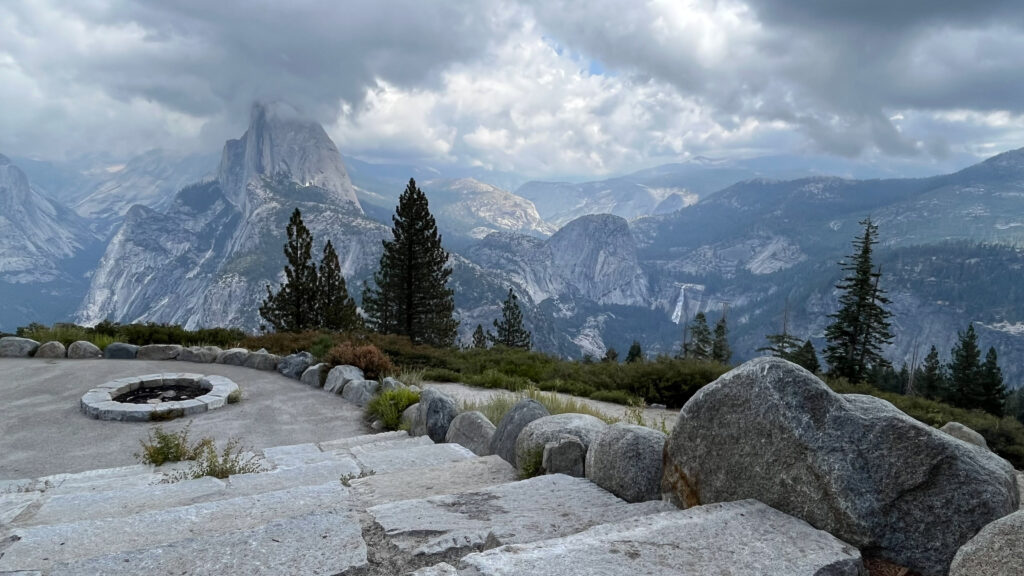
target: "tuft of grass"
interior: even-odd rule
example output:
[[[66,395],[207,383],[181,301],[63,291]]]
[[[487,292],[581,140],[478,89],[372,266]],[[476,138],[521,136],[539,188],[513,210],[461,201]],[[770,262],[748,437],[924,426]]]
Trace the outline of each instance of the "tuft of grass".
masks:
[[[366,408],[367,419],[371,421],[380,419],[387,430],[398,430],[401,426],[402,413],[410,406],[419,402],[420,393],[405,388],[385,391],[371,399]]]
[[[229,394],[226,400],[228,404],[234,404],[240,402],[242,398],[242,390],[240,387],[229,393]]]
[[[234,474],[255,473],[264,471],[262,458],[241,445],[240,440],[236,438],[230,438],[226,444],[223,450],[218,452],[212,440],[204,444],[198,454],[194,464],[186,470],[180,470],[171,475],[169,482],[173,482],[190,479],[197,479],[208,475],[222,480]]]
[[[660,417],[660,421],[650,421],[646,420],[644,415],[645,403],[641,400],[637,400],[630,403],[625,410],[622,421],[628,423],[646,427],[659,431],[667,435],[671,432],[664,416]]]
[[[188,439],[191,422],[177,432],[167,432],[160,426],[156,426],[150,430],[146,439],[140,441],[142,452],[134,454],[134,457],[143,463],[159,466],[165,463],[189,460],[195,460],[208,447],[213,445],[213,440],[209,438],[203,438],[193,443]]]
[[[493,424],[497,425],[501,420],[522,397],[511,393],[494,393],[489,398],[479,401],[465,400],[461,402],[463,411],[478,411],[484,414]]]
[[[414,385],[422,388],[422,384],[425,380],[424,375],[425,370],[421,369],[403,369],[395,378],[407,386],[412,386]]]

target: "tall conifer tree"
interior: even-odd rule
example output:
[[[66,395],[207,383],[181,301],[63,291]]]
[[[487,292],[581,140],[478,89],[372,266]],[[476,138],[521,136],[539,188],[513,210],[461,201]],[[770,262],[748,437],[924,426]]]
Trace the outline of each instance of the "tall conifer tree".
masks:
[[[732,354],[728,339],[728,329],[724,312],[722,316],[716,324],[714,331],[711,355],[713,360],[722,364],[728,364]]]
[[[335,331],[347,331],[357,328],[361,322],[355,303],[348,293],[345,279],[341,272],[340,263],[332,243],[329,239],[325,245],[319,269],[318,280],[318,318],[317,327]]]
[[[426,196],[411,178],[400,198],[393,220],[393,239],[383,241],[384,252],[381,257],[379,269],[374,276],[375,287],[364,286],[363,308],[369,319],[370,326],[377,331],[408,336],[413,342],[450,347],[454,342],[458,323],[454,317],[453,291],[446,286],[452,270],[448,265],[448,253],[444,250],[434,217],[430,213]]]
[[[914,379],[916,391],[924,397],[935,400],[945,400],[949,394],[948,388],[949,384],[945,368],[940,359],[936,347],[932,345],[922,364],[918,369]]]
[[[642,351],[641,345],[638,340],[634,340],[627,352],[625,362],[629,363],[641,362],[645,359]]]
[[[830,316],[834,321],[826,329],[826,346],[824,352],[832,375],[846,378],[852,382],[862,382],[873,369],[888,366],[888,362],[881,354],[882,346],[892,341],[889,320],[891,313],[884,307],[890,303],[879,285],[881,270],[875,270],[872,261],[872,246],[877,243],[878,227],[868,218],[860,222],[864,229],[863,234],[853,242],[855,250],[850,261],[843,264],[842,269],[848,274],[835,287],[843,292],[839,298],[839,310]]]
[[[708,360],[712,358],[713,340],[712,335],[705,316],[704,312],[699,312],[695,315],[693,323],[690,327],[690,340],[688,348],[685,354],[688,357],[704,360]]]
[[[478,324],[472,335],[472,348],[477,349],[483,349],[487,348],[487,339],[483,328],[481,324]]]
[[[284,270],[286,279],[277,292],[273,292],[268,284],[266,288],[267,294],[259,309],[260,314],[277,332],[295,332],[315,328],[318,320],[318,276],[316,266],[311,257],[313,241],[312,235],[303,223],[300,210],[296,208],[291,216],[286,230],[287,238],[284,248],[287,263]]]
[[[963,408],[981,408],[982,399],[981,386],[981,352],[978,344],[977,335],[971,323],[966,330],[958,333],[958,339],[952,350],[949,370],[951,382],[952,394],[951,400],[957,406]]]
[[[816,373],[820,372],[820,366],[814,346],[810,339],[807,339],[800,348],[793,353],[791,357],[785,358],[801,366],[812,373]]]
[[[981,367],[980,382],[980,408],[996,416],[1003,416],[1008,393],[1004,384],[1002,373],[997,360],[997,354],[994,347],[990,347],[987,352],[985,360]]]
[[[522,312],[518,304],[518,299],[511,287],[503,304],[502,311],[502,320],[494,320],[495,334],[490,335],[491,342],[509,347],[530,350],[532,343],[532,334],[524,328],[522,317]]]

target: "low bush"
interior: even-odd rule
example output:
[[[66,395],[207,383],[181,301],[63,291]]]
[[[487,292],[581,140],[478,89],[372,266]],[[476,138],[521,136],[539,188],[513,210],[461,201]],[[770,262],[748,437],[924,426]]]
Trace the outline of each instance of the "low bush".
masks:
[[[462,382],[469,385],[484,388],[493,388],[514,391],[522,390],[535,384],[527,378],[507,374],[494,369],[489,369],[480,373],[467,375],[462,378]]]
[[[422,378],[424,381],[441,382],[459,382],[463,379],[461,374],[450,369],[444,368],[425,368],[422,372]]]
[[[189,439],[189,431],[191,423],[177,432],[166,432],[159,425],[150,430],[146,439],[140,441],[142,452],[133,455],[143,463],[159,466],[165,463],[189,460],[195,460],[208,446],[212,446],[213,442],[212,438],[203,438],[193,443]]]
[[[597,390],[589,395],[589,399],[600,401],[628,405],[632,405],[636,403],[644,404],[642,400],[628,393],[621,390]]]
[[[372,398],[366,408],[367,421],[381,420],[387,430],[398,430],[401,425],[401,418],[404,411],[410,406],[419,402],[420,394],[407,388],[401,388],[393,390],[388,390]]]
[[[320,359],[324,358],[330,349],[337,345],[351,339],[341,334],[318,331],[307,331],[298,333],[277,332],[248,337],[241,341],[240,346],[252,350],[265,349],[272,353],[284,356],[303,351],[308,351],[316,357]]]
[[[124,325],[105,321],[94,327],[84,327],[73,324],[59,323],[49,327],[36,323],[17,329],[17,334],[40,342],[59,341],[66,346],[75,341],[83,340],[88,341],[103,349],[112,342],[118,341],[137,345],[160,344],[177,344],[185,346],[200,345],[210,345],[229,347],[241,341],[246,335],[241,330],[220,328],[202,329],[191,331],[176,325],[150,323]]]
[[[345,365],[351,365],[360,368],[367,379],[377,379],[392,374],[394,368],[389,357],[373,345],[354,345],[350,342],[343,342],[330,350],[325,357],[324,361],[332,366]]]

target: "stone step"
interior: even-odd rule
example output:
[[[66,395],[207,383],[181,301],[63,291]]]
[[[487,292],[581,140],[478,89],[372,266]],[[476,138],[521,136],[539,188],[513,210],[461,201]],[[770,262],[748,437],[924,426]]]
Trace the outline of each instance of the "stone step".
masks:
[[[4,480],[0,481],[0,493],[8,493],[38,491],[45,491],[53,493],[66,493],[80,491],[99,491],[119,489],[118,480],[135,485],[145,485],[159,482],[163,477],[153,466],[140,464],[121,467],[91,470],[82,472],[57,474],[36,478]]]
[[[128,551],[153,548],[185,539],[242,530],[251,530],[277,520],[347,506],[350,500],[349,490],[336,481],[323,485],[302,487],[142,513],[128,516],[14,529],[10,532],[16,539],[0,558],[0,571],[35,570],[45,571],[53,564],[74,561]]]
[[[430,557],[449,554],[459,550],[471,551],[506,544],[518,544],[559,537],[579,532],[596,525],[676,509],[670,504],[659,501],[628,504],[585,479],[555,474],[494,486],[482,490],[388,503],[369,508],[367,512],[384,531],[389,544],[410,557]]]
[[[517,480],[517,474],[514,468],[498,456],[488,456],[449,463],[437,466],[416,469],[414,473],[403,471],[368,476],[350,481],[350,487],[353,499],[360,508],[366,508],[390,502],[477,490]]]
[[[358,519],[353,511],[341,508],[272,521],[255,529],[234,531],[222,534],[187,539],[148,549],[118,553],[57,565],[49,572],[50,576],[78,576],[83,574],[169,576],[187,575],[197,576],[302,574],[312,576],[337,574],[367,565],[367,552]]]
[[[42,505],[30,518],[20,520],[17,525],[21,527],[74,522],[84,520],[120,517],[169,508],[184,506],[219,499],[229,498],[225,482],[210,476],[192,480],[138,487],[127,487],[122,490],[111,490],[99,492],[74,492],[63,494],[47,494]]]
[[[406,431],[389,431],[383,432],[320,442],[319,445],[324,452],[331,452],[337,450],[346,450],[359,445],[406,438],[411,438]]]
[[[357,462],[352,457],[339,457],[333,459],[295,467],[278,469],[264,472],[233,475],[228,478],[228,491],[236,496],[252,495],[260,493],[302,486],[319,485],[338,481],[343,477],[357,477],[362,472]]]
[[[339,452],[346,452],[357,457],[378,452],[432,445],[435,444],[428,436],[418,436],[383,440],[376,442],[360,444]]]
[[[381,474],[413,469],[439,466],[444,464],[477,458],[474,453],[458,444],[432,444],[428,438],[428,443],[405,448],[398,448],[366,452],[355,456],[362,469],[364,474]]]
[[[29,492],[0,494],[0,530],[13,522],[27,509],[34,504],[42,499],[42,493],[37,491],[31,491]]]
[[[268,465],[277,468],[288,468],[326,461],[333,458],[332,454],[323,452],[316,443],[300,444],[270,447],[263,449],[263,454]]]
[[[502,547],[462,557],[457,571],[449,564],[421,570],[417,574],[492,576],[527,573],[532,576],[579,576],[595,574],[641,574],[655,576],[685,574],[713,574],[727,576],[801,576],[813,574],[827,574],[837,576],[859,576],[865,572],[858,549],[806,523],[753,500],[746,500],[673,511],[596,526],[585,531],[560,538]]]

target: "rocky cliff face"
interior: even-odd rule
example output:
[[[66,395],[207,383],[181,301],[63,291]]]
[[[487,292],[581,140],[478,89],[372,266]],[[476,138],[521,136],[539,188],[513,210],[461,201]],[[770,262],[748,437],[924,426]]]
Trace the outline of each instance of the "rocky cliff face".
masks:
[[[388,229],[364,218],[336,149],[319,125],[287,115],[290,111],[256,106],[246,135],[226,143],[217,179],[183,188],[164,213],[137,205],[128,211],[123,225],[108,246],[79,312],[79,320],[90,325],[102,320],[175,322],[191,328],[203,326],[240,326],[252,329],[260,326],[258,307],[268,284],[275,286],[281,281],[286,223],[293,209],[299,208],[320,249],[328,239],[332,240],[352,288],[375,267]]]
[[[453,180],[432,180],[419,184],[428,196],[432,211],[442,231],[479,239],[499,230],[537,236],[549,236],[556,231],[556,227],[543,221],[532,202],[498,187],[470,178]]]
[[[0,155],[0,281],[5,283],[22,284],[48,282],[61,276],[60,262],[72,257],[89,244],[95,241],[82,220],[73,212],[33,190],[26,175],[6,157]]]
[[[535,302],[566,295],[578,296],[600,304],[645,306],[648,298],[648,282],[638,263],[635,243],[624,218],[608,215],[594,215],[580,218],[568,224],[546,241],[509,233],[492,234],[471,249],[468,254],[469,258],[484,268],[504,272],[525,290]]]

